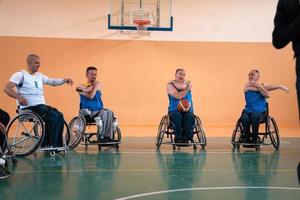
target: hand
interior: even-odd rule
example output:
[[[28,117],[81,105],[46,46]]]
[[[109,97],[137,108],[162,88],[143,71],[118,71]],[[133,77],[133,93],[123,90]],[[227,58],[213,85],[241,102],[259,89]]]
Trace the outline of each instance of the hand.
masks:
[[[72,79],[68,78],[65,78],[64,80],[65,84],[66,82],[67,84],[72,86],[73,84],[73,83]]]
[[[285,92],[288,94],[289,92],[289,90],[286,86],[282,85],[279,87]]]
[[[76,90],[78,92],[83,92],[82,88],[81,87],[77,87]]]
[[[17,100],[18,100],[19,104],[23,106],[26,106],[28,103],[26,99],[24,97],[20,96]]]

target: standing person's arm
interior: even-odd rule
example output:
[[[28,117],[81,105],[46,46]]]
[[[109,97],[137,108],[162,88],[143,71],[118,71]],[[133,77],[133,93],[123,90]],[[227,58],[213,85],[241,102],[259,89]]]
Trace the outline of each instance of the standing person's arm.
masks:
[[[167,85],[167,93],[175,98],[180,100],[180,99],[184,98],[191,89],[192,85],[191,82],[188,82],[188,84],[185,90],[179,91],[176,89],[172,83],[173,82],[169,82]]]
[[[300,38],[300,9],[296,15],[295,19],[291,22],[288,21],[287,16],[287,10],[284,10],[284,0],[279,0],[277,7],[277,9],[274,20],[274,29],[272,35],[272,42],[274,47],[278,49],[285,47],[288,43],[298,38]]]

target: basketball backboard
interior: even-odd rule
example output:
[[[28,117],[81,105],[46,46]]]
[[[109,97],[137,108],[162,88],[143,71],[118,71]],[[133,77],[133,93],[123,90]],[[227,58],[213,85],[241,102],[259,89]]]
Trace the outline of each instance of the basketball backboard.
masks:
[[[121,30],[137,30],[137,26],[134,22],[137,20],[146,20],[150,22],[147,29],[149,31],[173,31],[173,23],[172,8],[173,0],[110,0],[110,6],[108,16],[108,29]]]

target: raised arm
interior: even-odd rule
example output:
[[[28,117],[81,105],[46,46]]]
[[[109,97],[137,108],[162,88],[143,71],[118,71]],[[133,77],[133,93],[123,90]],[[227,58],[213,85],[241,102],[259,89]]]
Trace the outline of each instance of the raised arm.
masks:
[[[288,15],[285,13],[289,11],[284,10],[284,0],[280,0],[278,4],[276,14],[274,20],[274,28],[272,36],[273,36],[272,42],[274,47],[278,49],[285,47],[289,42],[294,40],[299,37],[300,33],[300,13],[299,11],[294,20],[290,22],[286,15]]]
[[[191,82],[188,82],[188,85],[185,90],[179,91],[176,89],[172,83],[173,82],[169,82],[167,85],[167,93],[175,98],[180,100],[181,99],[185,97],[187,93],[191,90],[192,85]]]

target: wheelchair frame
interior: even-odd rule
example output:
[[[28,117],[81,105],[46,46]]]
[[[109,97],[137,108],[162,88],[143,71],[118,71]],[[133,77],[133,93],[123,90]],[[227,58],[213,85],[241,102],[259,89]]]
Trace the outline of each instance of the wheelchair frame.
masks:
[[[176,146],[180,147],[181,146],[193,146],[194,151],[195,150],[197,149],[197,145],[199,145],[203,148],[201,149],[204,150],[207,144],[207,140],[205,134],[205,132],[203,128],[202,123],[199,117],[195,115],[194,116],[195,120],[195,124],[193,128],[193,135],[197,134],[196,135],[198,142],[195,142],[194,140],[190,143],[175,143],[174,140],[174,131],[172,126],[171,123],[169,115],[168,114],[164,116],[163,116],[160,122],[159,128],[158,129],[158,133],[156,139],[156,146],[159,151],[161,145],[164,144],[172,145],[174,151],[175,149],[176,151]],[[163,141],[166,134],[168,139],[169,137],[171,141],[165,142]]]
[[[269,106],[267,102],[267,110],[265,114],[264,119],[260,124],[265,124],[265,127],[264,132],[260,132],[258,133],[259,143],[255,144],[256,143],[245,143],[242,141],[244,136],[243,129],[241,121],[241,116],[238,120],[236,124],[232,135],[231,143],[233,146],[234,151],[235,149],[239,150],[241,145],[245,148],[255,148],[257,151],[261,149],[259,148],[264,145],[273,145],[273,147],[277,150],[278,150],[280,146],[280,142],[279,131],[277,124],[274,118],[272,118],[269,114]],[[268,137],[271,139],[268,143],[267,141]]]
[[[34,152],[39,151],[49,152],[50,156],[55,156],[57,151],[63,151],[65,155],[66,154],[69,148],[68,146],[70,138],[70,132],[67,124],[64,120],[64,127],[63,138],[64,146],[60,147],[40,147],[40,145],[45,136],[45,123],[41,117],[36,113],[32,111],[28,110],[17,110],[18,115],[9,123],[7,131],[9,134],[9,132],[12,128],[15,122],[18,123],[17,126],[17,132],[19,129],[19,124],[21,123],[25,131],[21,132],[21,137],[25,137],[20,140],[21,141],[16,141],[17,133],[15,130],[12,143],[9,145],[11,149],[17,148],[16,149],[22,148],[21,149],[25,148],[23,143],[23,147],[19,147],[18,144],[25,142],[27,141],[25,140],[31,139],[34,143],[32,147],[28,150],[25,152],[18,153],[20,152],[14,152],[17,156],[24,157],[28,156]],[[29,131],[24,124],[24,122],[34,123],[31,130]]]
[[[79,115],[77,116],[76,116],[70,121],[68,125],[71,132],[71,138],[73,134],[73,131],[76,131],[75,141],[70,144],[70,148],[74,149],[75,148],[80,144],[84,146],[86,151],[89,145],[96,145],[98,146],[98,150],[101,151],[101,148],[107,146],[114,146],[118,151],[119,147],[119,144],[121,144],[121,131],[118,125],[116,127],[113,133],[113,142],[99,142],[97,138],[98,132],[86,131],[86,126],[90,131],[91,127],[95,127],[97,126],[95,122],[91,119],[89,117],[88,121],[84,116]],[[73,124],[77,121],[75,120],[79,120],[82,125],[82,126],[78,132],[78,130],[73,130]],[[77,129],[80,127],[75,127],[75,129]],[[97,139],[93,140],[92,139],[92,138],[96,138]]]

